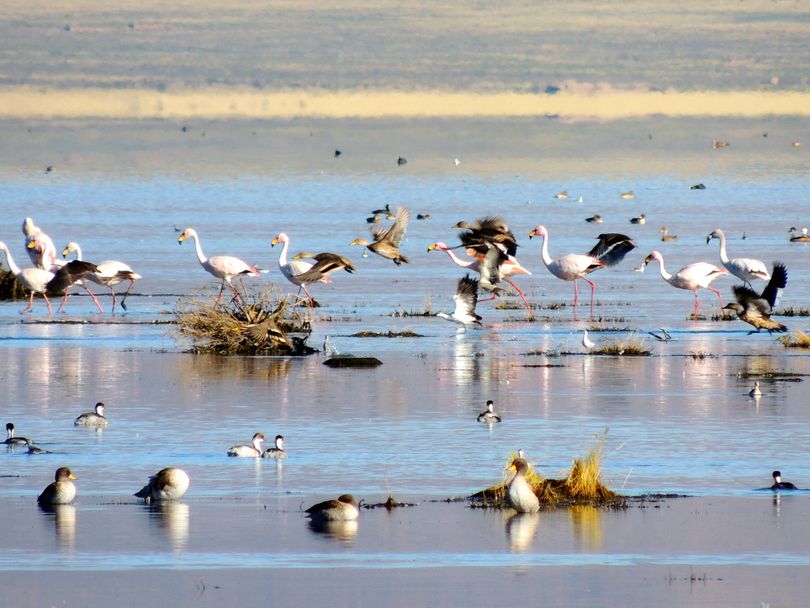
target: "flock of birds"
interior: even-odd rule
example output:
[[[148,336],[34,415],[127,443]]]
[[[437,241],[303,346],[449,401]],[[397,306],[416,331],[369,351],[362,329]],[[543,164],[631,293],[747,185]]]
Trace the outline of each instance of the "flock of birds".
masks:
[[[703,261],[689,264],[673,274],[667,271],[662,253],[653,250],[635,270],[642,272],[649,263],[658,262],[661,278],[673,287],[694,292],[694,317],[699,311],[698,289],[705,289],[717,295],[721,307],[753,327],[753,331],[784,332],[787,328],[770,317],[776,302],[787,281],[787,271],[783,263],[775,262],[770,270],[760,259],[728,257],[725,233],[718,228],[707,235],[707,243],[714,239],[719,240],[720,266]],[[497,298],[505,292],[504,284],[517,291],[530,317],[533,311],[524,293],[513,280],[516,275],[532,275],[517,259],[518,242],[505,220],[496,216],[487,216],[471,222],[461,221],[452,227],[459,229],[459,244],[450,246],[440,241],[429,244],[428,251],[444,251],[455,265],[471,272],[457,282],[453,311],[436,315],[464,327],[482,323],[476,311],[478,302]],[[34,267],[19,269],[4,242],[0,247],[13,274],[30,293],[29,304],[22,312],[31,311],[34,295],[41,295],[52,313],[49,296],[64,295],[58,311],[63,309],[73,285],[86,289],[101,313],[104,309],[90,288],[90,283],[107,286],[111,291],[113,312],[116,304],[115,286],[127,280],[129,284],[120,304],[126,311],[126,300],[134,284],[141,276],[125,263],[110,260],[95,264],[82,260],[81,248],[74,242],[69,242],[58,259],[52,239],[28,217],[22,224],[26,248]],[[574,285],[574,312],[579,301],[579,280],[590,286],[590,305],[593,312],[596,284],[589,276],[597,270],[619,264],[637,245],[629,236],[617,232],[597,235],[597,242],[587,253],[570,253],[554,258],[549,252],[549,230],[543,225],[538,225],[528,234],[541,240],[540,255],[542,263],[553,276]],[[301,252],[289,258],[290,237],[281,232],[271,242],[282,246],[277,264],[284,277],[306,295],[307,303],[315,304],[308,286],[320,282],[331,282],[330,275],[340,270],[352,273],[356,269],[350,260],[333,252]],[[374,219],[371,241],[358,238],[351,242],[398,265],[409,262],[400,249],[410,220],[409,210],[401,205],[394,210],[388,207],[373,211],[373,219],[384,215],[394,221],[385,228]],[[178,243],[193,239],[198,261],[204,270],[221,281],[217,303],[228,285],[235,299],[240,297],[232,282],[236,277],[258,276],[265,271],[235,256],[221,255],[205,257],[197,231],[190,227],[180,232]],[[721,292],[710,285],[713,280],[731,274],[744,282],[733,288],[735,301],[723,306]],[[756,280],[769,281],[759,293],[751,285]],[[72,252],[77,259],[65,261]],[[636,221],[643,224],[643,213]]]
[[[524,452],[521,448],[506,470],[513,473],[506,486],[505,500],[507,505],[519,513],[537,512],[540,507],[540,501],[526,478],[531,469],[525,458]],[[187,473],[178,467],[167,467],[150,477],[146,485],[133,495],[148,503],[175,500],[183,496],[190,487],[190,479]],[[337,498],[315,504],[305,511],[308,517],[315,523],[354,521],[359,518],[359,506],[352,494],[343,494]],[[72,503],[78,493],[73,482],[77,478],[68,467],[58,467],[55,473],[55,480],[46,487],[38,497],[38,503],[45,508]],[[233,457],[287,459],[283,435],[276,435],[275,447],[263,450],[264,434],[257,431],[249,444],[237,444],[227,450],[227,455]],[[93,411],[80,414],[74,421],[74,426],[99,429],[106,428],[108,421],[104,414],[105,405],[98,401]],[[6,424],[7,437],[4,444],[10,449],[20,446],[26,447],[29,454],[50,454],[48,451],[33,445],[28,438],[16,436],[14,424],[10,422]],[[487,400],[486,409],[477,416],[477,421],[491,425],[502,422],[502,417],[495,412],[493,400]],[[794,484],[781,480],[781,471],[772,472],[774,483],[768,490],[798,490]],[[758,382],[750,394],[761,394]]]

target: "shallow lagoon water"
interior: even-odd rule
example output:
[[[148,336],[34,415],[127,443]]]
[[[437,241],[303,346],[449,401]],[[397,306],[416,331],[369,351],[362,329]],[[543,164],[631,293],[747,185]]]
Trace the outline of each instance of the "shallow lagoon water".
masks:
[[[800,203],[807,184],[801,162],[785,165],[776,157],[746,172],[720,165],[708,176],[648,173],[644,165],[625,175],[490,174],[475,169],[465,174],[294,171],[264,175],[97,175],[69,172],[50,178],[23,173],[7,176],[0,190],[7,205],[0,236],[23,258],[19,221],[29,214],[58,241],[79,240],[87,259],[120,258],[143,274],[126,314],[97,316],[87,296],[73,297],[63,323],[45,323],[41,301],[34,315],[19,317],[20,302],[0,303],[0,371],[5,418],[54,454],[34,457],[15,451],[0,452],[0,508],[6,522],[0,573],[4,586],[42,603],[62,601],[58,585],[31,586],[37,575],[91,582],[138,602],[140,571],[164,582],[177,605],[205,605],[226,587],[228,602],[248,597],[244,588],[277,590],[288,602],[338,597],[358,605],[374,603],[395,588],[403,605],[429,598],[448,605],[477,598],[500,602],[540,587],[559,603],[590,605],[596,600],[633,605],[800,604],[808,584],[794,574],[810,561],[805,545],[807,495],[761,492],[776,467],[800,486],[810,485],[805,466],[810,431],[805,392],[808,359],[764,335],[750,336],[739,322],[687,321],[693,297],[665,285],[652,266],[642,275],[631,270],[653,247],[663,251],[671,270],[698,259],[718,263],[716,241],[706,246],[705,235],[718,225],[737,237],[729,243],[730,254],[785,260],[791,276],[781,306],[807,307],[809,247],[787,243],[787,226],[801,223]],[[327,336],[341,351],[378,356],[385,364],[375,370],[335,370],[323,367],[321,355],[300,359],[192,356],[167,322],[180,294],[215,292],[188,244],[178,248],[174,226],[195,225],[209,254],[234,252],[271,270],[256,282],[282,282],[268,241],[282,229],[293,237],[292,249],[334,250],[357,261],[358,273],[312,289],[323,306],[313,312],[315,346]],[[459,273],[442,254],[425,252],[427,243],[454,239],[453,223],[495,211],[506,215],[523,245],[519,257],[535,274],[517,279],[532,301],[546,306],[571,299],[572,286],[552,278],[539,262],[539,245],[524,236],[540,221],[550,227],[552,255],[587,250],[598,232],[626,231],[640,244],[620,267],[597,273],[596,321],[581,307],[576,322],[569,307],[536,310],[539,321],[526,324],[524,311],[480,306],[486,328],[463,333],[435,318],[390,316],[395,311],[448,310]],[[507,521],[507,514],[436,501],[468,495],[501,479],[508,455],[521,447],[543,475],[558,476],[599,441],[604,441],[603,476],[609,486],[627,494],[674,493],[690,495],[621,511],[565,510]],[[363,217],[386,202],[400,202],[435,219],[411,224],[405,246],[413,265],[401,268],[346,245],[368,231]],[[400,512],[364,511],[357,529],[313,531],[301,513],[302,506],[348,491],[373,503],[391,494],[420,505]],[[184,467],[193,479],[190,492],[177,505],[148,509],[131,496],[153,472],[169,463]],[[594,334],[597,341],[624,338],[633,333],[654,351],[646,358],[595,357],[581,353],[581,329],[594,323],[612,331]],[[290,458],[282,463],[226,458],[225,449],[258,432],[286,435]],[[34,498],[63,463],[79,475],[76,505],[50,514],[37,509]],[[110,426],[101,433],[72,427],[72,419],[100,399],[107,404]],[[506,421],[490,429],[474,421],[486,399],[493,398]],[[363,329],[419,332],[421,339],[362,339],[350,335]],[[659,243],[656,229],[665,223],[681,236],[674,244]],[[660,344],[645,333],[663,325],[676,339]],[[750,400],[751,375],[764,376],[762,399]],[[612,219],[597,228],[584,223],[584,216],[607,212]],[[553,201],[552,194],[564,188],[586,202]],[[637,228],[626,221],[641,212],[657,219]],[[701,293],[703,312],[717,312],[713,294]],[[581,598],[570,596],[580,577],[588,582]],[[69,211],[58,217],[48,212],[54,199]],[[782,319],[793,329],[808,326],[802,317]],[[638,198],[620,202],[617,192],[633,188]],[[362,596],[352,589],[359,580],[374,592]],[[694,181],[707,181],[708,191],[688,191]],[[99,600],[77,590],[69,601]],[[728,298],[732,280],[715,282]],[[312,570],[324,583],[312,586]]]

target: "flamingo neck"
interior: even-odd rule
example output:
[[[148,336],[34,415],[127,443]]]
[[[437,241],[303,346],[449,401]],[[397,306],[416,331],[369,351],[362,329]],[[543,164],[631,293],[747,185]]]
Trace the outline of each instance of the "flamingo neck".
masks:
[[[456,265],[464,268],[468,268],[473,265],[474,262],[472,260],[468,261],[463,260],[456,256],[452,250],[448,249],[444,249],[444,250]]]
[[[201,264],[205,264],[208,261],[203,252],[200,244],[198,235],[195,232],[191,235],[194,240],[196,253],[199,261]]]
[[[75,248],[74,250],[76,258],[75,259],[77,260],[82,261],[82,252],[80,246],[77,244],[75,244]]]
[[[282,267],[287,266],[288,262],[287,261],[287,252],[288,248],[289,240],[285,238],[283,242],[282,248],[279,257],[279,266]]]
[[[668,282],[671,282],[672,275],[666,271],[664,264],[663,258],[656,258],[659,263],[659,267],[660,273],[663,279]]]
[[[541,257],[544,264],[547,268],[551,265],[553,261],[549,254],[548,247],[548,236],[549,235],[546,234],[542,235],[543,240],[541,247]]]
[[[728,264],[729,260],[726,249],[726,240],[723,231],[717,231],[718,236],[720,243],[720,259],[723,264]]]
[[[19,275],[21,271],[19,267],[15,263],[12,256],[7,248],[3,248],[2,251],[4,252],[8,266],[13,275],[15,276]]]

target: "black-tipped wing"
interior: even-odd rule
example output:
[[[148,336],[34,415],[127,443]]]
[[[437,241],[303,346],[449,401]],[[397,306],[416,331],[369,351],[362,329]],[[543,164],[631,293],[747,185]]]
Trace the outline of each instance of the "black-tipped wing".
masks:
[[[461,318],[468,316],[481,320],[475,312],[477,301],[478,289],[479,281],[466,274],[458,283],[455,298],[455,308],[453,316],[457,318]]]
[[[487,254],[486,243],[491,243],[500,246],[508,255],[515,255],[518,247],[514,234],[510,231],[507,223],[503,218],[496,216],[489,216],[479,219],[471,226],[467,225],[467,231],[459,235],[464,247],[473,249],[482,254]]]
[[[502,290],[496,286],[500,279],[500,267],[508,258],[506,254],[497,245],[490,243],[486,243],[487,247],[487,251],[479,265],[479,287],[483,290],[496,293]]]
[[[345,257],[329,252],[324,252],[314,255],[313,259],[317,260],[315,264],[310,269],[303,273],[296,275],[296,279],[305,283],[314,282],[329,274],[338,270],[344,269],[351,274],[355,269],[352,263]]]
[[[636,247],[636,243],[629,237],[625,235],[617,233],[605,233],[599,235],[597,244],[587,254],[598,259],[603,262],[606,266],[612,266],[619,263],[626,255]]]
[[[769,303],[772,309],[778,297],[780,289],[785,289],[788,277],[786,267],[781,262],[774,262],[770,280],[764,289],[760,297]]]
[[[73,284],[88,274],[94,273],[98,272],[98,267],[92,263],[79,260],[72,260],[56,272],[53,277],[46,286],[46,293],[51,294],[60,294]]]

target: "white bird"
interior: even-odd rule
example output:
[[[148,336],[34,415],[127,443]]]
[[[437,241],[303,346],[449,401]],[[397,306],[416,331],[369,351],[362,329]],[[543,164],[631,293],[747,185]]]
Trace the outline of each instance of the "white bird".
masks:
[[[49,315],[53,313],[51,304],[48,295],[61,295],[68,287],[88,274],[96,271],[96,266],[88,262],[73,260],[55,272],[38,268],[32,268],[20,269],[15,263],[6,244],[0,241],[0,251],[5,254],[6,261],[11,272],[22,285],[31,292],[28,306],[20,312],[23,313],[31,310],[33,306],[33,299],[35,294],[42,295],[48,308]]]
[[[507,469],[515,471],[514,475],[508,485],[505,498],[508,505],[520,513],[533,513],[539,511],[539,500],[531,487],[525,477],[529,470],[528,464],[523,458],[515,458]]]
[[[726,250],[726,237],[721,229],[716,229],[707,236],[707,244],[714,238],[719,239],[720,245],[720,258],[723,265],[731,274],[741,279],[750,286],[751,281],[755,279],[761,279],[766,280],[770,279],[770,274],[764,262],[760,260],[748,258],[737,258],[729,259]]]
[[[57,261],[57,253],[53,241],[47,234],[34,224],[32,218],[26,217],[22,225],[22,231],[26,238],[26,249],[34,267],[46,270],[50,270]]]
[[[496,423],[500,423],[502,420],[501,416],[494,412],[494,403],[491,399],[486,402],[486,409],[477,416],[477,421],[486,423],[491,424]]]
[[[760,388],[760,384],[759,381],[755,381],[754,386],[749,392],[749,396],[753,398],[760,397],[762,396],[762,392]]]
[[[589,350],[595,346],[595,343],[591,340],[589,338],[587,329],[583,329],[582,345],[584,348]]]
[[[578,287],[577,280],[581,278],[591,286],[591,310],[594,304],[595,284],[584,276],[597,269],[617,264],[636,246],[635,241],[624,235],[612,233],[598,235],[599,241],[588,254],[568,254],[553,260],[550,256],[548,250],[549,233],[543,225],[539,225],[529,234],[530,238],[537,236],[544,238],[541,249],[541,256],[544,264],[553,275],[560,279],[574,282],[575,291],[574,298],[574,308],[578,302]]]
[[[458,323],[465,327],[470,324],[476,324],[480,325],[481,317],[475,313],[475,309],[477,301],[478,280],[473,278],[466,274],[463,278],[458,281],[457,290],[456,294],[454,295],[455,307],[454,311],[450,314],[442,312],[437,313],[437,316],[450,321]]]
[[[727,270],[705,262],[698,262],[686,266],[673,275],[665,270],[663,257],[660,252],[654,251],[645,258],[645,265],[656,259],[659,263],[661,277],[673,287],[693,291],[695,300],[694,316],[697,316],[699,305],[697,289],[703,288],[715,293],[719,299],[721,309],[723,305],[720,291],[710,287],[710,283],[718,277],[729,274]]]
[[[231,282],[234,277],[242,275],[259,276],[259,270],[236,257],[223,255],[206,258],[202,251],[197,232],[192,228],[186,228],[178,238],[178,242],[182,245],[183,240],[190,238],[194,239],[198,259],[203,268],[211,275],[222,280],[217,302],[220,301],[226,282],[231,288],[238,299],[239,295]]]
[[[116,301],[116,295],[114,286],[124,281],[129,281],[129,285],[121,302],[122,309],[126,310],[126,300],[135,282],[143,277],[133,271],[131,267],[123,262],[111,260],[106,260],[96,264],[98,272],[90,274],[86,278],[97,284],[106,286],[110,288],[112,297],[112,308],[111,312],[114,312]],[[62,256],[65,257],[69,254],[75,252],[77,260],[82,260],[82,252],[80,246],[75,242],[69,242],[62,251]]]
[[[228,449],[227,454],[234,457],[258,457],[262,456],[262,445],[265,439],[264,435],[258,431],[252,438],[252,442],[250,445],[244,444],[235,445]]]
[[[301,279],[299,275],[303,275],[313,268],[315,264],[295,259],[288,261],[287,255],[290,239],[286,233],[281,233],[271,240],[271,246],[281,243],[283,244],[278,260],[279,268],[287,280],[299,287],[299,294],[302,288],[307,296],[311,304],[314,300],[306,287],[307,284],[318,281],[327,283],[332,281],[326,275],[316,274]]]
[[[284,448],[284,437],[281,435],[277,435],[275,438],[275,447],[266,449],[262,454],[262,458],[268,458],[278,460],[285,459],[287,458],[287,454]]]

